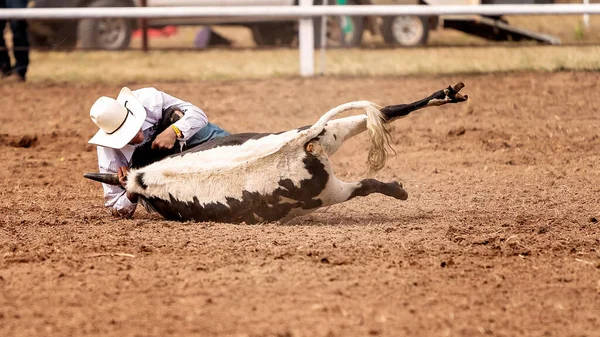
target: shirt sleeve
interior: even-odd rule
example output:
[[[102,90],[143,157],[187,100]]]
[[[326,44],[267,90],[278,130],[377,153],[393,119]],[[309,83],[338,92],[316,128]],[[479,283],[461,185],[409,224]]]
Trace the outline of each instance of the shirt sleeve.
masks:
[[[111,208],[123,217],[130,218],[134,214],[137,204],[138,203],[132,203],[127,197],[125,189],[121,186],[105,184],[102,184],[104,192],[105,207]],[[127,162],[124,156],[121,152],[114,149],[98,146],[97,147],[99,171],[101,173],[117,173],[120,166],[128,166]]]
[[[181,119],[174,123],[177,128],[183,133],[183,140],[187,140],[201,129],[205,127],[208,123],[208,117],[200,108],[190,103],[161,92],[163,104],[163,111],[171,107],[174,107],[185,113]]]

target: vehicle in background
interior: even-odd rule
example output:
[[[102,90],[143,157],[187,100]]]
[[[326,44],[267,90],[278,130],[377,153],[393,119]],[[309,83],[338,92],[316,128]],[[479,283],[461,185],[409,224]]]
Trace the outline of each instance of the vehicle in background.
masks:
[[[32,46],[39,47],[48,47],[54,49],[70,49],[75,48],[79,40],[82,48],[95,49],[123,49],[128,47],[131,40],[132,32],[136,25],[136,21],[118,18],[105,18],[107,19],[57,20],[28,20],[30,41]],[[125,7],[136,6],[132,0],[35,0],[29,2],[29,7],[46,8],[89,7]]]
[[[336,17],[327,19],[327,46],[355,47],[361,45],[363,33],[366,29],[373,35],[381,35],[386,44],[407,47],[423,45],[427,44],[430,31],[445,28],[454,29],[489,40],[506,41],[535,40],[541,42],[555,44],[560,43],[559,39],[510,26],[503,16],[491,17],[471,16],[398,16],[372,17]],[[329,0],[328,5],[466,5],[489,4],[542,4],[553,3],[554,0],[409,0]],[[253,36],[258,45],[281,45],[290,44],[298,34],[295,22],[260,23],[253,26]],[[321,19],[316,18],[315,23],[315,43],[320,45]],[[322,5],[324,0],[316,0],[315,5]]]
[[[105,18],[99,19],[64,20],[29,20],[31,46],[40,46],[55,49],[72,49],[78,44],[85,49],[98,49],[117,50],[127,48],[130,44],[132,33],[138,26],[138,21],[124,18]],[[147,20],[149,28],[159,28],[170,25],[181,26],[220,25],[241,25],[250,28],[256,44],[260,46],[281,46],[293,44],[297,36],[297,21],[281,21],[261,22],[261,18],[161,18]],[[237,0],[233,1],[217,0],[146,0],[147,7],[204,6],[291,6],[297,4],[296,0]],[[131,7],[140,5],[140,0],[35,0],[30,2],[30,7],[43,8],[88,7]],[[360,32],[350,44],[358,45],[362,36],[361,22],[357,21],[354,27],[359,28],[350,30]],[[320,46],[320,35],[321,27],[320,20],[315,20],[316,35],[315,44]],[[330,29],[328,36],[341,36],[339,32]],[[339,20],[328,20],[331,27],[335,26]]]
[[[459,16],[405,16],[361,17],[331,17],[327,19],[327,47],[355,47],[361,45],[364,31],[368,30],[373,35],[381,35],[387,44],[407,47],[427,44],[430,30],[442,28],[455,29],[487,39],[500,41],[505,40],[518,41],[526,38],[547,43],[560,43],[557,39],[510,26],[503,17]],[[138,21],[124,18],[107,18],[103,19],[59,20],[40,20],[30,21],[30,28],[32,45],[56,48],[74,48],[79,41],[81,48],[119,50],[129,46],[133,30],[137,28]],[[158,28],[170,25],[184,26],[211,25],[242,25],[251,29],[254,41],[259,46],[287,46],[297,44],[298,30],[297,21],[277,21],[261,22],[259,18],[164,18],[147,20],[150,28]],[[552,3],[554,0],[531,0],[525,1],[507,0],[315,0],[314,5],[322,5],[327,1],[327,5],[441,5],[474,4]],[[147,0],[147,7],[202,6],[292,6],[297,5],[297,0]],[[140,5],[140,0],[36,0],[30,2],[31,6],[48,8],[65,7],[131,7]],[[321,45],[321,18],[316,18],[314,22],[316,47]]]
[[[426,44],[431,30],[445,28],[458,30],[468,34],[495,41],[509,41],[532,40],[553,44],[560,43],[559,39],[510,26],[506,19],[502,16],[485,16],[469,15],[467,16],[388,16],[383,18],[382,23],[378,26],[385,42],[389,44],[403,46],[416,46]],[[422,0],[363,0],[375,5],[390,5],[394,4],[407,5],[457,5],[502,4],[551,4],[555,0]],[[372,23],[369,27],[374,30],[378,24]]]

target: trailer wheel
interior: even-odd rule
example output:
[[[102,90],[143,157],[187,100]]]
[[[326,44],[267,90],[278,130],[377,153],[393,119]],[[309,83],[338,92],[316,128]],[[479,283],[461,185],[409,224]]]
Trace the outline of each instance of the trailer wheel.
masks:
[[[406,46],[414,46],[423,45],[427,43],[429,31],[428,21],[426,17],[412,16],[396,16],[394,17],[384,17],[381,29],[384,40],[387,44]]]
[[[78,35],[83,49],[95,49],[120,50],[128,47],[131,39],[131,35],[133,28],[133,21],[123,18],[105,18],[101,19],[83,19],[79,21],[78,30]],[[127,3],[119,0],[95,0],[88,7],[127,7]]]

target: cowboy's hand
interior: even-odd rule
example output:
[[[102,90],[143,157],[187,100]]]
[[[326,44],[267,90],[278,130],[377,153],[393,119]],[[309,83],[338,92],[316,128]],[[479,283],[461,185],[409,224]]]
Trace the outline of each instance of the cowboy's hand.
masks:
[[[152,149],[171,149],[174,145],[177,139],[177,136],[175,132],[176,131],[169,127],[166,129],[156,137],[152,144]]]
[[[129,171],[129,167],[125,166],[121,166],[123,167],[120,167],[117,173],[121,186],[124,187],[126,186],[127,181],[126,177]]]

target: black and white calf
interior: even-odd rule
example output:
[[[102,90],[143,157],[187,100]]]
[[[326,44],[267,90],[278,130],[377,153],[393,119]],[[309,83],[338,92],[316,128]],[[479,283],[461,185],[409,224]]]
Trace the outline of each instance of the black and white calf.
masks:
[[[341,181],[335,176],[329,161],[329,156],[336,152],[346,140],[364,131],[368,131],[371,144],[367,165],[370,171],[376,171],[384,167],[389,147],[389,134],[385,125],[414,111],[426,107],[466,101],[468,97],[458,93],[465,85],[458,83],[421,100],[408,104],[387,106],[380,109],[373,103],[366,101],[349,102],[327,112],[314,125],[275,134],[261,133],[249,133],[235,134],[203,144],[177,155],[171,156],[144,167],[130,171],[127,177],[126,190],[137,194],[147,209],[156,211],[167,219],[240,223],[284,221],[307,214],[319,208],[343,202],[358,196],[380,193],[404,201],[408,196],[400,182],[383,182],[373,179],[351,182]],[[119,184],[116,175],[88,173],[87,178],[107,183]],[[331,120],[337,114],[354,109],[362,109],[366,114]]]

